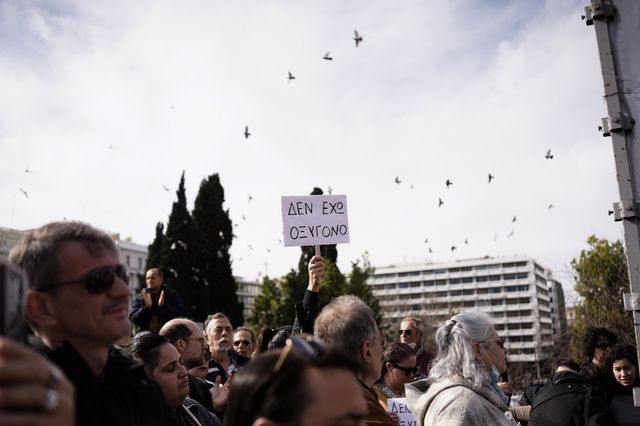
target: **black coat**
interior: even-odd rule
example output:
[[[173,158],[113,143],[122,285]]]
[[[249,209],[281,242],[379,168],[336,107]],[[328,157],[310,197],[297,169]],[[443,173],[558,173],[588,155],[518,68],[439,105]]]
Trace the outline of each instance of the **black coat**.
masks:
[[[541,388],[533,398],[528,426],[607,426],[613,425],[610,411],[602,389],[593,385],[587,378],[578,373],[571,371],[563,371],[555,374],[552,381]]]
[[[153,381],[147,378],[142,365],[136,362],[128,355],[113,346],[110,350],[107,363],[102,378],[96,377],[84,359],[71,344],[65,341],[57,348],[48,353],[49,358],[62,369],[70,381],[74,384],[76,392],[76,402],[77,426],[158,426],[170,424],[171,412],[165,401],[160,387]]]
[[[134,301],[131,312],[129,316],[132,322],[138,327],[138,331],[148,330],[149,324],[154,314],[157,316],[160,328],[167,322],[172,319],[184,315],[184,308],[182,300],[178,292],[170,288],[163,283],[160,290],[164,292],[164,301],[163,306],[158,306],[157,300],[153,300],[152,306],[148,308],[145,304],[144,299],[141,293],[137,295]],[[150,331],[156,332],[159,330],[151,330]]]

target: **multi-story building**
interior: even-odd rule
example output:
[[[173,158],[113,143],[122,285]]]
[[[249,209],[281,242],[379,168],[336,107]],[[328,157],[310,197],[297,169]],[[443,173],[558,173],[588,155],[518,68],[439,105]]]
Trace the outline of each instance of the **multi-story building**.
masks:
[[[148,253],[148,246],[132,242],[130,238],[120,239],[120,234],[112,234],[111,236],[115,243],[120,248],[120,262],[126,266],[129,279],[129,286],[133,294],[136,294],[137,290],[143,286],[142,282],[139,277],[143,277],[146,271],[145,271]]]
[[[12,248],[19,242],[27,231],[23,231],[9,228],[0,227],[0,257],[7,257]]]
[[[421,316],[436,329],[444,320],[463,310],[479,310],[492,314],[498,334],[506,340],[508,351],[508,360],[513,363],[523,362],[539,364],[548,357],[554,344],[558,342],[562,323],[560,317],[564,312],[564,298],[561,285],[553,279],[551,271],[527,256],[512,256],[497,258],[488,257],[440,263],[407,264],[376,267],[374,275],[368,281],[373,293],[379,300],[384,322],[395,330],[404,316]]]
[[[235,278],[237,289],[236,293],[239,302],[243,303],[243,315],[246,320],[251,313],[252,308],[256,297],[261,293],[262,288],[262,284],[259,280],[254,281],[250,281],[236,276]]]

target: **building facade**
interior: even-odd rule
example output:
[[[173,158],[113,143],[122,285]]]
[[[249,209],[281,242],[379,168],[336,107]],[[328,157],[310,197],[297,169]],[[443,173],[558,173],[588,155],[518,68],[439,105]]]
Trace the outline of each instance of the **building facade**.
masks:
[[[256,298],[262,291],[262,284],[259,280],[254,281],[250,281],[237,276],[235,277],[237,291],[236,294],[239,302],[243,303],[243,315],[246,320],[250,316],[253,305]]]
[[[122,240],[119,234],[112,234],[111,237],[120,250],[120,263],[126,266],[127,270],[129,286],[133,295],[135,295],[143,285],[139,277],[144,277],[148,253],[148,246],[139,244],[132,242],[129,238]]]
[[[21,240],[27,231],[23,231],[4,227],[0,227],[0,257],[7,257],[12,248]]]
[[[553,278],[550,270],[542,266],[533,259],[525,256],[513,256],[497,258],[488,257],[440,263],[425,263],[376,267],[375,273],[368,281],[374,295],[378,298],[385,323],[395,330],[404,316],[419,316],[435,329],[446,319],[459,312],[466,310],[479,310],[489,313],[494,319],[496,331],[505,339],[508,350],[508,361],[512,363],[535,363],[539,367],[540,362],[548,358],[554,345],[558,343],[561,330],[560,314],[564,315],[564,299],[561,285]]]

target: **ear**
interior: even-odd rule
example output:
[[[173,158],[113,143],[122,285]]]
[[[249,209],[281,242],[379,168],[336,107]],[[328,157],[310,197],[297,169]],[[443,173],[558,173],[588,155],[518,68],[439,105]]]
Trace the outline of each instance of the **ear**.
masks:
[[[390,370],[393,366],[390,362],[386,362],[385,367],[387,371],[391,371]]]
[[[371,344],[369,340],[365,340],[361,345],[360,348],[359,353],[360,351],[360,357],[365,364],[369,362],[371,358]]]
[[[252,426],[274,426],[277,424],[276,423],[264,417],[258,417],[252,424]]]
[[[481,359],[480,343],[478,342],[473,342],[472,345],[473,351],[477,358]]]
[[[55,309],[50,293],[40,292],[32,290],[28,290],[25,296],[25,314],[37,327],[51,327],[58,323],[55,313]]]

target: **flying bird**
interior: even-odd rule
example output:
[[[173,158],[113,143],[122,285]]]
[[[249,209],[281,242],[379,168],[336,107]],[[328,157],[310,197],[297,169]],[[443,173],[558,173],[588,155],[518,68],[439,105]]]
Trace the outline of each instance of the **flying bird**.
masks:
[[[514,216],[512,220],[512,223],[515,223],[517,220],[516,216]]]
[[[468,245],[469,243],[467,238],[465,238],[464,244]]]
[[[456,250],[457,248],[454,244],[453,246],[452,244],[451,249],[452,252]]]
[[[396,184],[400,184],[401,182],[402,181],[398,178],[400,177],[396,177],[394,181]]]
[[[545,158],[548,159],[553,159],[554,156],[551,153],[551,149],[549,149],[546,153]]]
[[[244,133],[245,139],[249,139],[248,138],[251,134],[250,132],[249,134],[248,126],[245,126],[245,130]]]
[[[243,221],[246,221],[246,218],[243,214],[241,217]]]
[[[512,230],[507,236],[507,238],[510,238],[514,236],[514,231]]]
[[[444,203],[442,199],[440,198],[438,198],[438,207],[441,207]]]
[[[25,173],[30,174],[33,172],[27,168],[25,169]]]
[[[358,45],[363,41],[363,37],[359,35],[359,34],[357,30],[354,30],[354,38],[356,48],[360,46]]]
[[[330,185],[327,189],[329,195],[333,194],[332,193],[332,188]]]
[[[452,184],[453,186],[453,184],[452,180],[451,182],[449,178],[448,180],[447,178],[446,183],[447,188],[449,188]]]
[[[162,188],[166,191],[168,192],[170,190],[166,185],[162,184]]]
[[[287,76],[288,82],[291,82],[292,79],[293,81],[296,77],[291,74],[291,72],[288,72],[288,78]]]
[[[23,193],[26,198],[29,198],[28,194],[24,189],[20,188],[18,189]]]
[[[330,61],[334,60],[333,59],[330,55],[331,52],[329,51],[327,52],[326,52],[324,56],[323,55],[322,59]]]
[[[424,243],[428,243],[428,238],[425,238],[424,241]]]
[[[429,252],[429,253],[433,253],[432,249],[430,247],[428,248]]]
[[[553,204],[549,204],[548,206],[548,210],[552,209],[554,206]]]
[[[488,183],[492,183],[491,182],[494,178],[494,177],[490,172],[488,175]]]
[[[248,202],[251,202],[253,198],[251,194],[248,194]]]

